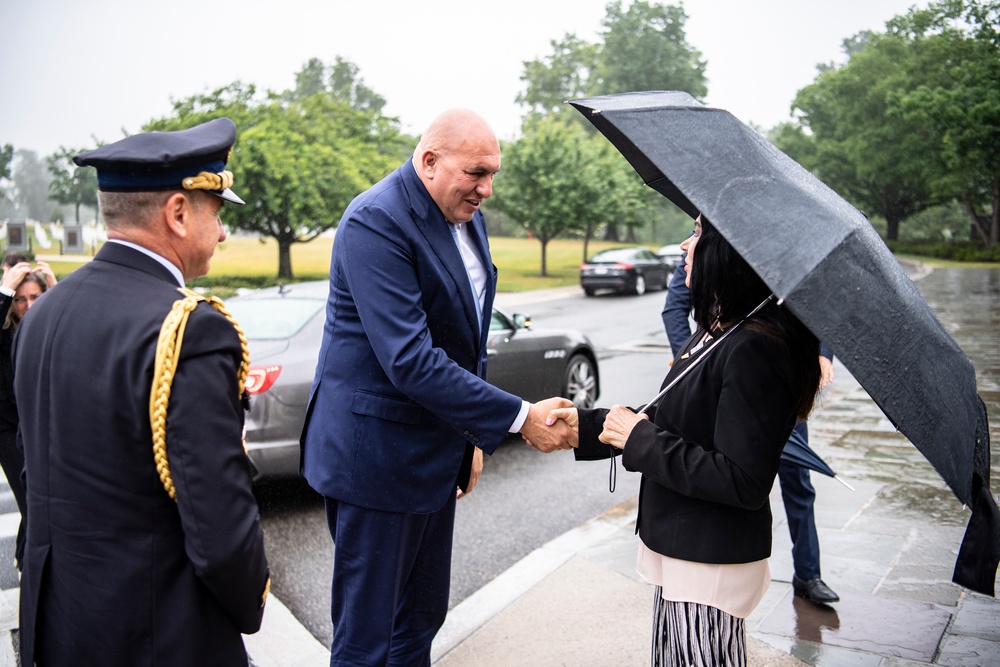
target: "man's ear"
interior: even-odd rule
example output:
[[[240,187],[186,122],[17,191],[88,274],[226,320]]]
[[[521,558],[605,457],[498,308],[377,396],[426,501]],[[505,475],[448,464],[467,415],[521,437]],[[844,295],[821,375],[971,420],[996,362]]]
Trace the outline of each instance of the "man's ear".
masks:
[[[192,203],[186,194],[178,192],[170,196],[162,208],[168,229],[176,236],[180,238],[184,238],[188,235],[191,214],[192,210]]]
[[[438,163],[440,160],[440,155],[435,151],[428,148],[420,152],[417,157],[419,162],[416,165],[417,170],[424,178],[431,179],[434,177]]]

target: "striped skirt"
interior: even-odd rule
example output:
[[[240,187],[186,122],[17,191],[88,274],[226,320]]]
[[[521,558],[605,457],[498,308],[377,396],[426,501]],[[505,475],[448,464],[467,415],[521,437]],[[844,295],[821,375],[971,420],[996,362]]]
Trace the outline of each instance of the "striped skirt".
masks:
[[[661,587],[657,586],[655,590],[651,666],[656,667],[746,667],[746,647],[744,627],[744,619],[738,618],[711,606],[696,603],[667,601],[662,598]]]

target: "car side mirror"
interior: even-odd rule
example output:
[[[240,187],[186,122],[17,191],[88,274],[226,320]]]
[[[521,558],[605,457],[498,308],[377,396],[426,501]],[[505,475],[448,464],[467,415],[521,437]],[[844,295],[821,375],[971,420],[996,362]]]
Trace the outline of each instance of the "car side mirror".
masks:
[[[526,329],[530,329],[531,325],[531,321],[530,317],[522,314],[516,313],[513,316],[513,320],[516,328],[520,329],[522,328]]]

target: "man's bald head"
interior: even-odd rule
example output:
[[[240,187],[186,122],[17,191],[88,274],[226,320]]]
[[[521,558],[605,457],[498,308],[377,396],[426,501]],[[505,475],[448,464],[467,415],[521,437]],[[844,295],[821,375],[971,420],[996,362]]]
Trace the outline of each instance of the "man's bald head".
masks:
[[[483,200],[491,196],[493,176],[500,168],[501,157],[499,143],[491,127],[481,116],[468,109],[453,109],[444,112],[434,119],[422,136],[414,152],[413,165],[420,179],[447,220],[453,223],[470,221]]]

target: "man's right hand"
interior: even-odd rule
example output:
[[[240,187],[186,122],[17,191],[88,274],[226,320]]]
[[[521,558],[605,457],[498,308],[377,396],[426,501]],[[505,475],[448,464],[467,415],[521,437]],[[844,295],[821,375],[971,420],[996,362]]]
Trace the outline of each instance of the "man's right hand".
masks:
[[[560,420],[549,426],[546,422],[551,411],[558,408],[573,408],[572,402],[567,399],[559,397],[554,397],[530,405],[528,414],[520,431],[524,440],[534,448],[546,453],[559,449],[568,449],[576,447],[578,443],[577,432],[564,421]]]

